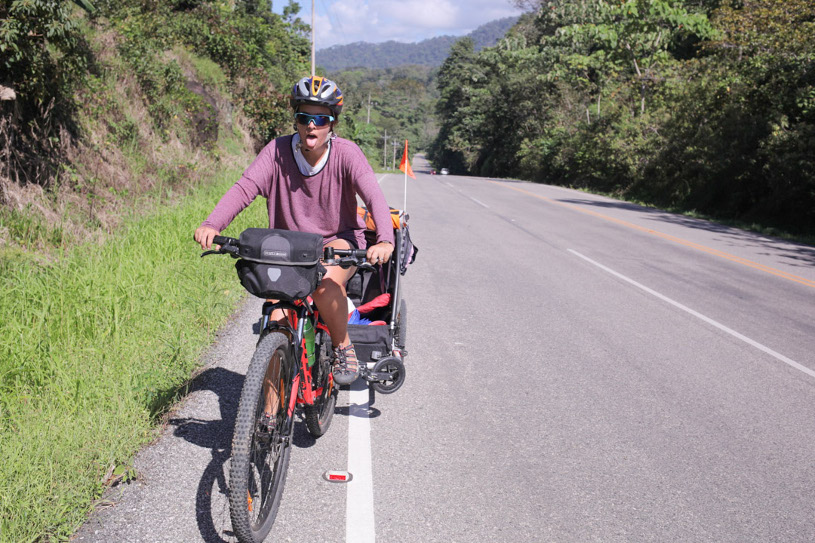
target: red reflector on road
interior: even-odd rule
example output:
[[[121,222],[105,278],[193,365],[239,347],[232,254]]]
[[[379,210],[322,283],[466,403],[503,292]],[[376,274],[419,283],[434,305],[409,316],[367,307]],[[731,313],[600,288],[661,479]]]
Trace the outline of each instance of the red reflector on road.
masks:
[[[326,471],[323,475],[323,477],[326,481],[331,482],[344,483],[352,481],[352,473],[345,471],[341,471],[332,470]]]

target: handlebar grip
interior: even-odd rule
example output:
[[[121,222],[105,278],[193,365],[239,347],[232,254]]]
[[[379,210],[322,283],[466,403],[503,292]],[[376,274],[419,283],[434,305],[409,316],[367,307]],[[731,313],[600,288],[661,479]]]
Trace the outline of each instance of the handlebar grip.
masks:
[[[221,246],[226,245],[237,245],[238,241],[237,239],[225,236],[216,235],[213,239],[213,243]]]
[[[344,257],[342,258],[350,257],[356,259],[361,259],[367,257],[367,250],[363,249],[340,249],[328,246],[324,248],[324,258],[329,260],[335,257]]]
[[[341,256],[345,256],[357,259],[362,259],[366,258],[367,254],[367,250],[363,249],[349,249],[347,250],[335,250],[335,253]]]

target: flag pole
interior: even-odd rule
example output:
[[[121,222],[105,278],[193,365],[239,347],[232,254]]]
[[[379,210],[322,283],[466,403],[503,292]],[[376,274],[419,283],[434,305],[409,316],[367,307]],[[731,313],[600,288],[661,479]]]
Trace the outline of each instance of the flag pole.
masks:
[[[415,178],[415,176],[412,171],[408,157],[408,141],[406,138],[402,159],[400,164],[400,168],[404,173],[404,193],[403,208],[402,212],[406,215],[407,198],[407,177],[409,176]]]
[[[315,51],[315,4],[314,0],[312,0],[311,27],[311,76],[313,80],[315,73],[316,56]]]
[[[404,177],[404,191],[403,210],[403,214],[407,215],[406,214],[406,210],[407,188],[407,167],[405,168]]]

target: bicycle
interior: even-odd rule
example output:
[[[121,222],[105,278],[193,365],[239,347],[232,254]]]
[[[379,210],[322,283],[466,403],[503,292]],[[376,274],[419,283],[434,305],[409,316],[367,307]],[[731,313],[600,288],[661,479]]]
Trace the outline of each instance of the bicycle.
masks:
[[[229,502],[233,531],[241,543],[260,543],[267,536],[275,521],[286,479],[297,405],[302,405],[307,431],[316,438],[324,435],[332,422],[337,396],[330,363],[330,336],[309,296],[315,289],[325,271],[324,265],[355,266],[361,270],[373,270],[374,266],[365,261],[366,250],[322,248],[322,237],[318,235],[271,229],[246,229],[239,239],[216,235],[213,242],[221,248],[204,252],[201,257],[213,254],[228,254],[237,259],[236,266],[242,285],[255,296],[276,299],[263,304],[260,328],[260,338],[246,374],[235,423],[229,479]],[[404,367],[399,359],[389,359],[371,369],[362,364],[360,376],[387,394],[404,381]],[[286,322],[281,324],[271,319],[272,312],[277,308],[286,310]]]

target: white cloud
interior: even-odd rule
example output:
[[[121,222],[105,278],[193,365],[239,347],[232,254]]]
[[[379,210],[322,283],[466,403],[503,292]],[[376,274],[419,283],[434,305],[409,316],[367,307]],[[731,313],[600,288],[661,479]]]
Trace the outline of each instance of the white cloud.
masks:
[[[316,0],[316,44],[318,49],[333,45],[363,41],[375,43],[391,40],[413,42],[441,35],[465,35],[481,25],[500,18],[520,14],[519,10],[506,0]],[[311,6],[301,2],[303,9],[299,16],[308,23],[311,18]],[[282,10],[282,2],[275,2],[276,8]]]
[[[386,12],[396,24],[408,28],[417,28],[435,30],[454,27],[459,14],[459,8],[450,0],[441,0],[430,3],[426,0],[418,0],[383,2]]]

